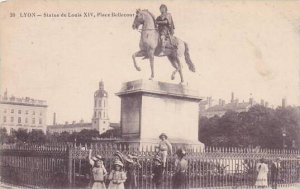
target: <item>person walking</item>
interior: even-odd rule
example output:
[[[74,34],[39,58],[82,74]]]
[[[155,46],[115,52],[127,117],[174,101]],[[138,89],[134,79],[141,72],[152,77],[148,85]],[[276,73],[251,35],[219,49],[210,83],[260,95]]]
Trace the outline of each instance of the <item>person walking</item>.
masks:
[[[188,161],[184,159],[184,158],[186,154],[185,150],[181,149],[178,149],[176,152],[177,158],[175,162],[175,173],[173,179],[173,188],[176,189],[185,189],[186,187],[186,174],[188,167]]]
[[[92,166],[91,173],[91,179],[92,189],[106,189],[105,182],[105,177],[107,174],[107,172],[105,168],[103,162],[103,158],[99,155],[94,156],[96,157],[91,157],[92,150],[89,150],[89,157],[88,155],[90,165]]]
[[[268,166],[265,162],[265,159],[261,158],[259,164],[258,162],[256,166],[256,170],[258,173],[257,178],[255,184],[256,187],[261,188],[266,188],[268,185],[267,179],[269,168],[268,170]]]
[[[271,173],[270,177],[271,185],[272,189],[277,189],[278,179],[279,179],[280,163],[281,159],[282,158],[278,157],[276,159],[272,161],[271,167],[270,169]]]
[[[155,189],[160,189],[162,188],[163,178],[163,168],[161,159],[159,155],[155,155],[154,160],[153,158],[154,163],[153,170],[152,179],[154,183]]]

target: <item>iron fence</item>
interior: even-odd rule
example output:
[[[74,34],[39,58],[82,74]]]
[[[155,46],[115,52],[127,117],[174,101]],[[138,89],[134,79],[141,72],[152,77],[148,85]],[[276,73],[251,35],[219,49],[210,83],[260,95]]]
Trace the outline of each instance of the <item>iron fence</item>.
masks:
[[[153,158],[156,153],[154,148],[147,148],[139,150],[125,145],[114,145],[101,143],[89,146],[61,145],[47,145],[7,146],[0,146],[0,153],[1,181],[14,184],[26,185],[38,188],[42,187],[47,188],[88,188],[90,185],[90,166],[88,162],[88,149],[92,149],[93,155],[98,154],[104,157],[104,164],[107,170],[111,171],[113,160],[113,155],[117,150],[126,155],[135,152],[139,154],[139,161],[141,168],[137,169],[137,180],[138,188],[143,188],[150,189],[155,188],[152,180],[153,162]],[[188,169],[185,177],[187,188],[212,188],[225,187],[236,188],[240,187],[253,188],[257,176],[256,167],[257,162],[263,157],[267,162],[270,166],[271,161],[279,157],[281,158],[279,178],[279,185],[283,187],[288,187],[295,183],[299,182],[300,174],[300,160],[297,158],[300,154],[299,150],[283,150],[228,148],[222,148],[206,147],[204,151],[187,151]],[[167,189],[172,188],[172,181],[174,173],[174,169],[175,155],[169,155],[167,161],[166,169],[163,175],[163,188]]]

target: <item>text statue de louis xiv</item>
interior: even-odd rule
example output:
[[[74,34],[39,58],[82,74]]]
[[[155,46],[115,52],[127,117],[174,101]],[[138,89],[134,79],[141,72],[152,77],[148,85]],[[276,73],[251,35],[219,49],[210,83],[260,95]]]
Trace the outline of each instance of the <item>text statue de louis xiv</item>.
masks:
[[[139,71],[141,70],[136,61],[136,57],[143,57],[150,60],[151,72],[150,80],[154,79],[154,56],[167,56],[172,65],[175,69],[171,76],[172,81],[175,77],[175,75],[178,71],[183,84],[184,80],[182,70],[182,66],[180,60],[180,58],[183,54],[190,71],[195,72],[195,67],[191,60],[189,53],[189,49],[187,43],[183,41],[177,37],[173,36],[175,27],[171,14],[167,12],[167,5],[161,5],[160,8],[161,15],[155,19],[155,17],[150,11],[146,10],[142,10],[138,9],[132,26],[133,29],[139,29],[139,26],[142,25],[140,42],[139,44],[140,50],[134,53],[132,56],[135,68]]]

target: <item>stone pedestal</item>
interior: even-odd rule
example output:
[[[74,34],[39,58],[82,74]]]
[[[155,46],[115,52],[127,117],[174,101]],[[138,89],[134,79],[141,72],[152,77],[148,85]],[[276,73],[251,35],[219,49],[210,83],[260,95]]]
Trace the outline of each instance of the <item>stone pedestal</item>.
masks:
[[[167,134],[170,142],[174,145],[178,145],[192,148],[203,149],[203,144],[198,141],[199,104],[200,98],[197,91],[191,89],[187,86],[162,82],[147,80],[138,80],[124,83],[121,90],[121,91],[116,94],[121,98],[121,130],[123,142],[129,142],[141,146],[155,146],[159,141],[158,136],[163,132]]]

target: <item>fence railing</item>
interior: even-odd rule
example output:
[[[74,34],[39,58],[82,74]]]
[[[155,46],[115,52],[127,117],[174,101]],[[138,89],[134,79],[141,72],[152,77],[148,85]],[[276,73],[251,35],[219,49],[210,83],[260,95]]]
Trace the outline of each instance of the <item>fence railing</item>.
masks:
[[[38,188],[83,188],[89,186],[91,177],[90,172],[91,167],[88,162],[88,149],[92,149],[93,155],[98,154],[104,157],[104,164],[107,170],[111,171],[113,160],[113,155],[117,150],[126,155],[135,152],[139,155],[139,161],[141,168],[136,170],[138,188],[154,188],[154,184],[152,180],[153,164],[153,157],[157,152],[152,148],[139,149],[133,148],[127,145],[116,145],[99,143],[101,144],[83,145],[77,146],[68,144],[60,145],[40,145],[0,146],[0,155],[1,181],[13,184],[26,185]],[[277,150],[250,148],[225,148],[207,147],[202,151],[187,151],[188,169],[185,178],[187,188],[213,188],[229,186],[234,187],[242,186],[253,187],[257,176],[256,167],[258,161],[263,157],[270,166],[271,161],[280,156],[281,159],[278,183],[282,186],[289,186],[299,181],[300,175],[300,161],[298,157],[300,154],[299,150]],[[172,181],[174,173],[174,169],[175,155],[169,155],[165,172],[163,176],[163,184],[162,188],[172,188]],[[270,181],[270,171],[268,175]],[[177,151],[175,146],[174,151]]]

